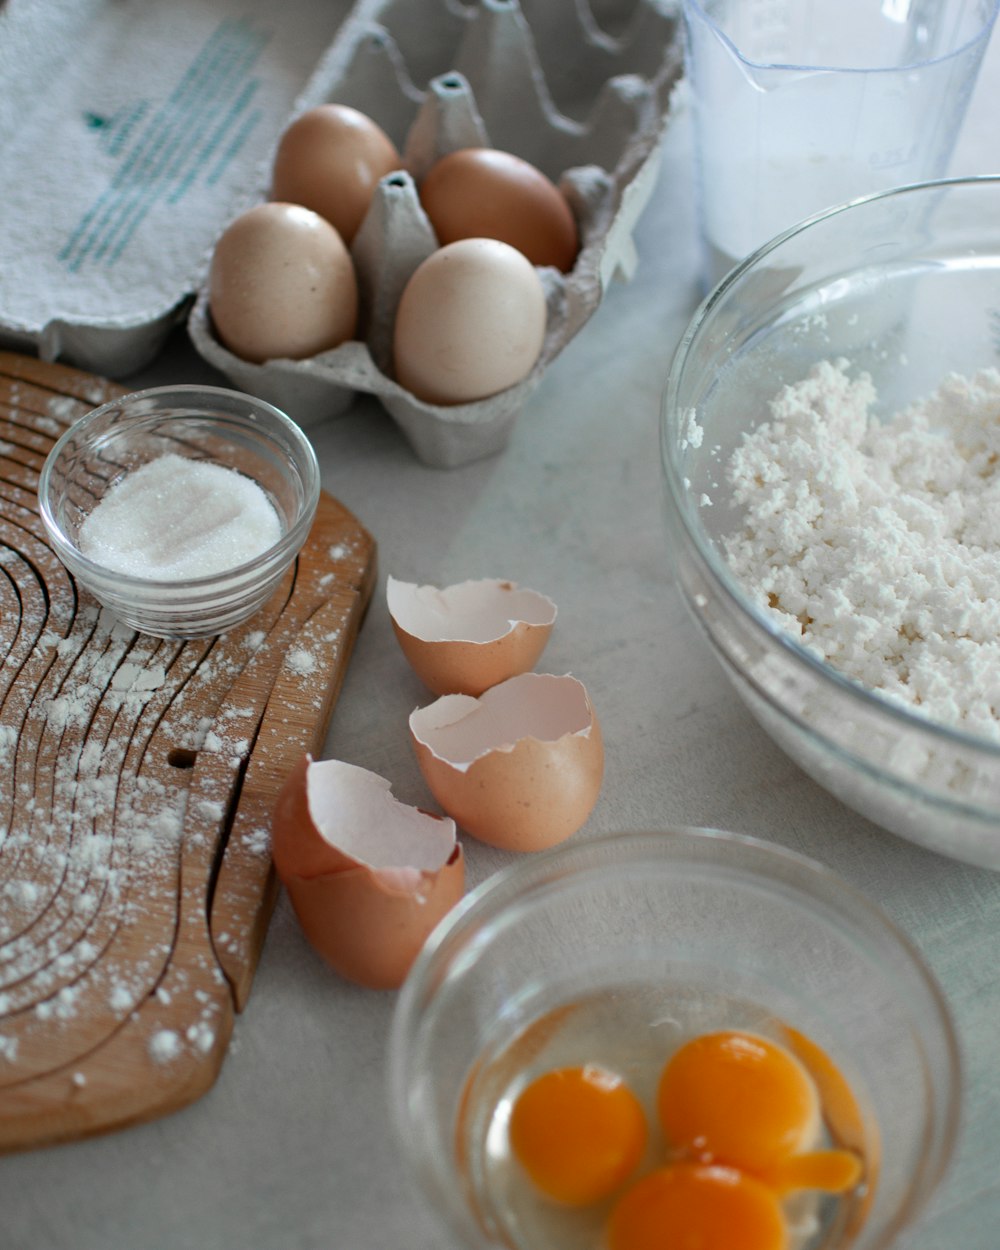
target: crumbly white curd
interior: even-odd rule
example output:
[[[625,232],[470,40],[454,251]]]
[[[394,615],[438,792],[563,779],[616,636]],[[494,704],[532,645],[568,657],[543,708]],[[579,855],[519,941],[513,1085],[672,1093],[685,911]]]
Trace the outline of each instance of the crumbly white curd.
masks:
[[[758,604],[798,641],[848,677],[937,721],[1000,742],[1000,371],[989,367],[968,378],[950,374],[932,395],[882,421],[874,415],[877,393],[868,374],[851,377],[847,360],[819,362],[801,382],[785,388],[771,401],[769,419],[747,436],[728,461],[727,476],[744,511],[741,527],[724,543],[730,566]]]

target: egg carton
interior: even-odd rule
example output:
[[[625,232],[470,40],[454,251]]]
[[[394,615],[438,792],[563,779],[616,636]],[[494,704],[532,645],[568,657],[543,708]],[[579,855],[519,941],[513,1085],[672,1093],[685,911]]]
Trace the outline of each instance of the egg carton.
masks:
[[[214,241],[239,207],[260,198],[261,172],[301,91],[343,25],[347,1],[282,0],[280,21],[274,21],[274,0],[186,0],[181,6],[141,0],[2,0],[0,15],[0,344],[120,379],[129,377],[156,357],[174,326],[184,321],[209,263]]]
[[[637,263],[632,230],[655,185],[661,141],[683,65],[677,5],[659,0],[481,0],[468,6],[456,0],[360,0],[297,99],[290,118],[325,101],[353,106],[377,122],[402,152],[404,168],[383,177],[351,248],[359,285],[359,337],[309,359],[249,363],[232,354],[213,333],[206,283],[202,285],[188,319],[188,332],[199,354],[238,387],[282,408],[305,428],[345,412],[358,392],[374,394],[397,423],[421,461],[434,467],[453,467],[502,451],[522,410],[551,362],[595,312],[610,281],[631,278]],[[409,276],[439,244],[419,201],[418,183],[436,159],[454,150],[476,146],[507,150],[532,163],[561,188],[572,206],[580,230],[581,250],[569,275],[548,267],[539,269],[547,300],[547,329],[541,355],[527,378],[499,394],[478,401],[443,407],[421,402],[392,377],[392,337],[396,305]],[[261,172],[261,198],[267,198],[270,163]]]

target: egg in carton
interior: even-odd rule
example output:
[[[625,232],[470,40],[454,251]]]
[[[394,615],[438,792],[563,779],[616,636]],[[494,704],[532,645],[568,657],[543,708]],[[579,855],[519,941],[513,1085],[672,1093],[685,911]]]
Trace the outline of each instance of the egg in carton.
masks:
[[[296,102],[293,117],[322,102],[349,105],[378,123],[402,152],[403,168],[383,176],[350,249],[359,287],[359,337],[306,359],[272,359],[258,365],[241,359],[225,347],[213,329],[207,283],[202,287],[189,318],[189,334],[199,353],[238,387],[274,403],[306,427],[346,411],[358,391],[374,394],[404,432],[418,458],[432,467],[454,467],[500,451],[546,368],[595,311],[610,280],[631,277],[637,261],[631,232],[655,185],[659,147],[682,64],[677,6],[652,0],[602,5],[599,26],[586,0],[480,0],[470,7],[451,0],[361,0]],[[393,378],[393,330],[399,298],[414,270],[440,245],[419,199],[418,186],[435,161],[454,150],[495,147],[528,161],[559,186],[574,211],[581,247],[569,274],[548,266],[538,269],[546,297],[546,329],[542,349],[530,373],[514,386],[474,402],[440,405],[423,402]]]

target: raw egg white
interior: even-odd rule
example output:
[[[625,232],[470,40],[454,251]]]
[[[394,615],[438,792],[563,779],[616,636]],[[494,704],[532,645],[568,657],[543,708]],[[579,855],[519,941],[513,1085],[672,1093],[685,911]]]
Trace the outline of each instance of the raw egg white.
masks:
[[[520,250],[534,265],[552,266],[566,273],[572,269],[579,249],[578,229],[570,205],[558,188],[536,167],[509,152],[486,148],[465,148],[441,157],[429,170],[419,188],[420,200],[440,243],[445,244],[464,238],[485,237],[501,240]]]
[[[556,616],[556,605],[545,596],[502,579],[471,580],[442,588],[399,581],[390,576],[387,583],[387,603],[393,628],[404,655],[423,682],[436,694],[458,693],[477,696],[491,686],[534,667],[548,641]]]
[[[303,359],[332,348],[351,338],[356,329],[358,300],[357,284],[350,256],[336,229],[311,209],[289,203],[265,203],[240,214],[225,230],[215,246],[209,274],[209,304],[216,333],[226,347],[240,358],[257,364],[275,358]]]
[[[543,347],[546,324],[546,294],[535,268],[519,250],[495,239],[473,238],[451,243],[430,254],[412,274],[399,301],[394,330],[394,360],[396,380],[416,397],[430,404],[448,405],[480,400],[514,385],[529,375]]]
[[[272,851],[276,869],[309,942],[337,973],[370,989],[399,987],[431,930],[464,893],[464,863],[453,820],[423,812],[393,799],[389,782],[368,770],[336,760],[315,761],[307,754],[289,777],[280,793],[273,820]]]
[[[574,677],[524,673],[492,687],[479,697],[451,694],[413,712],[409,720],[411,738],[421,771],[436,801],[464,830],[484,842],[505,850],[536,851],[565,840],[585,823],[597,799],[603,776],[603,743],[597,719],[584,686]]]
[[[395,146],[383,130],[371,119],[356,109],[336,104],[323,104],[308,110],[295,119],[282,135],[273,162],[271,195],[273,199],[301,204],[317,212],[333,225],[346,243],[351,242],[366,214],[376,186],[383,175],[402,168],[402,161]]]

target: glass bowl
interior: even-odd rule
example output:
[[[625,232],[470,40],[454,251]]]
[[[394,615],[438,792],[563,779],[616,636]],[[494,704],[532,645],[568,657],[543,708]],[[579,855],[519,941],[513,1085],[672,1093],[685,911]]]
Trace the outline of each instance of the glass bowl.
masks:
[[[729,273],[700,306],[674,355],[663,401],[661,435],[667,538],[681,592],[738,693],[774,740],[821,785],[881,826],[950,856],[1000,869],[1000,741],[942,725],[843,676],[785,632],[742,586],[728,565],[723,544],[743,516],[723,469],[735,447],[768,415],[768,403],[786,383],[798,383],[817,362],[847,359],[852,378],[866,370],[878,391],[878,414],[891,414],[935,391],[949,372],[968,376],[996,363],[1000,349],[1000,177],[980,177],[912,185],[851,202],[816,215],[768,243]]]
[[[606,1210],[577,1212],[524,1198],[525,1183],[509,1162],[504,1123],[516,1091],[551,1067],[597,1062],[623,1073],[647,1105],[663,1062],[678,1043],[696,1032],[734,1028],[769,1034],[786,1046],[795,1034],[821,1089],[834,1140],[858,1150],[866,1161],[866,1185],[854,1194],[795,1214],[811,1232],[791,1243],[803,1250],[886,1247],[913,1220],[936,1186],[953,1151],[961,1080],[955,1038],[944,1000],[914,947],[871,903],[829,870],[786,850],[750,838],[707,830],[617,834],[578,840],[505,868],[467,896],[434,930],[400,992],[389,1036],[389,1107],[408,1174],[461,1246],[546,1250],[595,1244]]]
[[[247,621],[272,594],[308,536],[319,500],[320,472],[311,443],[289,416],[261,400],[223,388],[184,385],[146,389],[114,400],[82,416],[55,443],[43,466],[38,487],[41,514],[54,551],[79,583],[126,625],[158,637],[186,639],[214,636]],[[130,472],[167,453],[231,468],[258,484],[277,513],[282,531],[278,542],[254,558],[218,573],[184,580],[158,580],[114,571],[86,557],[78,547],[81,526],[111,488]]]

